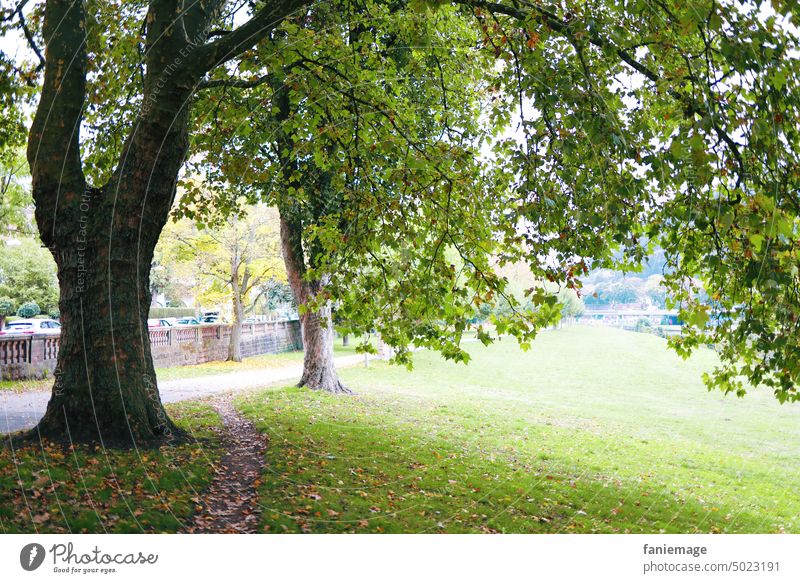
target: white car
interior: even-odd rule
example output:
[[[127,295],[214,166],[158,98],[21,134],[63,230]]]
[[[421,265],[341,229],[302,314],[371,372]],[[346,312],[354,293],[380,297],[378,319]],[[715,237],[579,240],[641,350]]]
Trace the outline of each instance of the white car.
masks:
[[[56,335],[60,335],[61,329],[60,323],[54,320],[48,319],[26,319],[22,320],[17,320],[10,322],[6,322],[4,329],[0,331],[0,335],[37,334]]]

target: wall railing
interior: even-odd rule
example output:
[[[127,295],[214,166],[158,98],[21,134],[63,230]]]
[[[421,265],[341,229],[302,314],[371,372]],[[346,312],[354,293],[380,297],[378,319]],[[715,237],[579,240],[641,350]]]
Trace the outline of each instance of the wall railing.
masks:
[[[0,366],[49,361],[57,359],[60,341],[60,336],[41,334],[0,335]],[[198,326],[183,326],[148,328],[151,347],[164,347],[182,344],[200,343],[206,341],[220,340],[230,336],[231,325],[227,324],[202,324]],[[244,338],[275,333],[291,324],[292,320],[273,320],[242,325],[242,337]]]

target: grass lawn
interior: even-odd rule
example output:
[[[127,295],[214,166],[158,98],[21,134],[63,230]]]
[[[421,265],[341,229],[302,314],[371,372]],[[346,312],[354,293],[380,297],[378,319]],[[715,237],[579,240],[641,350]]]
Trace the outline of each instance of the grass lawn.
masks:
[[[303,360],[303,351],[293,351],[276,354],[267,354],[244,358],[241,363],[222,361],[214,361],[200,364],[166,368],[157,368],[156,373],[159,381],[165,381],[177,379],[203,377],[252,370],[265,370],[300,364]]]
[[[158,379],[162,381],[168,380],[216,375],[244,371],[267,369],[272,369],[301,364],[303,360],[303,351],[293,351],[276,354],[267,354],[244,358],[241,363],[221,361],[216,361],[195,365],[156,369]],[[342,346],[342,337],[335,339],[334,348],[335,356],[344,356],[356,354],[356,346],[358,342],[358,338],[350,340],[349,347]]]
[[[25,392],[30,392],[51,390],[53,383],[53,378],[41,379],[43,380],[32,379],[16,381],[4,380],[0,380],[0,391]]]
[[[266,354],[246,358],[240,363],[221,361],[216,361],[195,365],[182,366],[156,369],[158,380],[163,381],[217,375],[243,371],[280,368],[286,366],[296,365],[303,362],[303,351],[293,351],[276,354]],[[26,392],[31,391],[48,391],[52,389],[53,379],[49,378],[42,380],[7,381],[0,381],[0,391]],[[341,338],[337,338],[335,342],[335,356],[343,356],[356,354],[357,339],[351,339],[349,347],[343,347]]]
[[[240,363],[221,361],[214,361],[200,364],[156,369],[157,379],[163,381],[217,375],[250,370],[271,369],[300,364],[303,360],[303,351],[293,351],[276,354],[266,354],[246,358]],[[48,378],[41,380],[6,381],[0,381],[0,391],[26,392],[31,391],[50,391],[53,384],[53,378]]]
[[[473,359],[468,366],[449,363],[426,351],[416,353],[414,372],[380,363],[341,371],[342,378],[359,393],[353,397],[330,396],[293,388],[267,390],[238,398],[238,406],[270,438],[266,473],[261,489],[264,531],[277,532],[800,532],[800,406],[778,404],[767,391],[755,391],[743,399],[706,392],[699,375],[714,365],[714,353],[705,350],[686,362],[667,350],[662,338],[613,329],[572,327],[543,333],[527,353],[507,338],[490,347],[468,343]]]
[[[184,443],[152,449],[122,450],[83,446],[68,448],[49,443],[10,450],[0,448],[0,533],[101,533],[176,532],[191,515],[213,477],[213,466],[220,458],[219,442],[213,429],[220,424],[219,416],[207,405],[185,402],[167,407],[171,417],[193,438]]]

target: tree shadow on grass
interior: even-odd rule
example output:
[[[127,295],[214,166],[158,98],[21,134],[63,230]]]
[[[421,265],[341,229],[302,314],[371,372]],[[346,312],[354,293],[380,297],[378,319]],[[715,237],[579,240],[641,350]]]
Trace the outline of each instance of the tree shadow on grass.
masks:
[[[270,440],[261,494],[263,530],[267,532],[397,532],[615,533],[775,532],[776,517],[762,517],[756,508],[714,502],[714,492],[702,500],[668,485],[663,475],[644,480],[627,475],[618,478],[612,467],[576,465],[573,460],[542,454],[538,445],[506,447],[497,444],[498,430],[483,429],[471,420],[477,409],[470,412],[393,397],[392,403],[366,396],[345,400],[292,388],[240,398],[238,406]],[[599,438],[576,429],[539,428],[541,439],[573,439],[577,446]]]
[[[181,437],[167,444],[144,444],[119,448],[89,444],[73,445],[46,440],[6,442],[6,447],[0,450],[0,533],[101,533],[178,532],[195,509],[213,476],[213,468],[221,454],[217,431],[219,419],[210,407],[194,402],[169,407],[181,430]]]

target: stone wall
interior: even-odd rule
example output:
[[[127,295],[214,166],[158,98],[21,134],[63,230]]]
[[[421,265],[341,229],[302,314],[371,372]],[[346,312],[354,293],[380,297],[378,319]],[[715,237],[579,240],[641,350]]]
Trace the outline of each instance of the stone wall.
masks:
[[[189,365],[227,359],[231,330],[230,325],[202,325],[196,326],[157,328],[149,330],[153,358],[156,368]],[[58,336],[36,335],[0,337],[0,378],[16,380],[51,376],[56,364],[59,340]],[[289,321],[283,320],[244,325],[240,342],[243,357],[302,349],[302,341],[299,323],[296,319]]]

